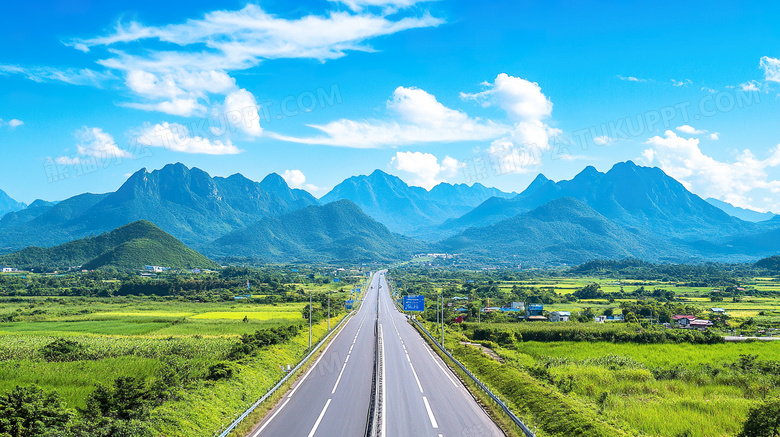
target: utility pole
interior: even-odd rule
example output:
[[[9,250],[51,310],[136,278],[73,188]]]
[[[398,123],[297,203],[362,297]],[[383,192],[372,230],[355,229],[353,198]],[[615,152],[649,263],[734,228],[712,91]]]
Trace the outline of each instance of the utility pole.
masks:
[[[310,306],[309,311],[310,309],[309,320],[309,350],[311,349],[312,345],[312,293],[310,289]]]
[[[329,291],[328,294],[328,312],[327,329],[329,333],[330,331],[330,307],[331,291]]]
[[[443,348],[444,346],[444,306],[443,295],[442,293],[441,300],[441,344]]]

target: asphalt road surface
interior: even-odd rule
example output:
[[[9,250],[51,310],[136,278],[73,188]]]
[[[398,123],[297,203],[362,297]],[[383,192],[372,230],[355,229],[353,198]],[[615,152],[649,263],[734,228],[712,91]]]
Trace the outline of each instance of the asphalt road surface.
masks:
[[[371,392],[371,384],[374,361],[374,328],[379,306],[379,332],[382,336],[384,360],[383,435],[393,437],[487,437],[504,435],[457,379],[406,320],[406,316],[398,311],[392,303],[382,271],[373,276],[360,309],[344,326],[310,370],[299,380],[255,429],[250,433],[250,437],[272,436],[285,437],[364,437]]]

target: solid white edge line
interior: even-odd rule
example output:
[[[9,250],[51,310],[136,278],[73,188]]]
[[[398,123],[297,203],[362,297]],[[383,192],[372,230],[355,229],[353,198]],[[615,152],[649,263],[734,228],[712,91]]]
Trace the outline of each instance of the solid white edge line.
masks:
[[[460,388],[456,382],[451,378],[449,374],[441,365],[434,355],[430,350],[429,347],[425,346],[425,349],[431,357],[431,358],[434,362],[451,382],[455,387]]]
[[[308,435],[308,437],[313,437],[323,418],[327,410],[330,403],[331,403],[331,399],[328,399],[328,400],[325,405],[319,416],[312,429]]]
[[[250,437],[255,437],[259,436],[262,431],[266,428],[281,411],[287,404],[290,400],[288,397],[285,401],[277,410],[273,415],[269,417],[267,421],[256,431],[252,434],[251,433]]]
[[[432,411],[428,401],[426,397],[424,396],[423,395],[423,400],[430,420],[433,428],[438,430],[438,425]]]
[[[322,358],[326,355],[329,349],[335,342],[340,334],[345,330],[347,326],[353,319],[350,319],[333,338],[326,347],[315,362],[298,383],[291,391],[287,397],[291,398],[298,389],[303,384],[310,374],[319,363]]]

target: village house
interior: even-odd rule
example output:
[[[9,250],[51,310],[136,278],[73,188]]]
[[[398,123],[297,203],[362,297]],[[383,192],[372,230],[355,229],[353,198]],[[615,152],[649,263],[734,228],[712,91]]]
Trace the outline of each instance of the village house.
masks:
[[[570,312],[566,311],[555,311],[550,314],[550,316],[549,320],[552,322],[566,322],[570,320],[571,314]]]
[[[13,267],[7,266],[0,266],[0,272],[4,273],[17,272],[18,270],[18,269]]]
[[[684,327],[688,327],[691,322],[697,319],[696,318],[695,316],[687,315],[676,315],[672,317],[673,321],[677,323],[679,326]]]

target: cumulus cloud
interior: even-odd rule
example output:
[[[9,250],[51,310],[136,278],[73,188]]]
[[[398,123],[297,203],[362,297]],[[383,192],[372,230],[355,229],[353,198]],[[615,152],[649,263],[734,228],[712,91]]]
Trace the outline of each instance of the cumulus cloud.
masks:
[[[698,130],[693,127],[689,125],[683,125],[676,128],[677,131],[683,133],[691,135],[696,135],[705,133],[706,131],[702,130]]]
[[[719,135],[721,135],[717,132],[714,132],[709,135],[709,138],[712,140],[719,140]]]
[[[140,144],[151,147],[160,147],[177,152],[196,154],[219,155],[228,155],[242,153],[230,140],[215,140],[191,134],[188,127],[177,123],[165,123],[152,125],[149,123],[145,123],[142,128],[132,132],[136,141]]]
[[[703,153],[699,146],[699,138],[683,138],[668,130],[664,135],[650,138],[647,142],[651,147],[643,152],[642,156],[647,164],[657,165],[668,174],[683,183],[687,188],[703,197],[713,197],[740,207],[763,211],[780,209],[780,203],[777,199],[780,192],[780,182],[777,171],[780,166],[780,146],[772,148],[765,159],[759,159],[748,149],[741,151],[732,162],[720,161]]]
[[[446,182],[446,178],[455,176],[458,172],[462,165],[459,161],[447,155],[439,164],[438,158],[434,155],[429,153],[415,152],[396,152],[396,154],[391,160],[390,165],[396,169],[413,175],[412,185],[420,186],[429,190],[441,182]]]
[[[765,77],[765,81],[770,82],[780,83],[780,59],[763,56],[760,61],[760,65],[761,69],[763,69]]]
[[[687,79],[680,81],[673,79],[671,79],[672,85],[676,87],[681,87],[691,85],[693,82],[689,79]]]
[[[485,106],[495,105],[505,111],[508,117],[514,124],[509,133],[495,140],[491,144],[489,152],[502,168],[505,173],[526,171],[539,164],[542,151],[550,149],[551,139],[561,134],[561,130],[548,126],[545,121],[552,115],[553,103],[543,93],[538,83],[500,73],[493,83],[484,83],[488,89],[482,92],[473,94],[462,93],[461,98],[468,100],[475,100]]]
[[[77,152],[68,156],[60,156],[55,158],[55,162],[64,165],[75,165],[85,163],[90,163],[94,165],[101,164],[106,165],[115,160],[120,160],[124,158],[133,158],[133,155],[128,151],[120,148],[110,134],[97,127],[89,127],[85,126],[73,133],[77,140]]]
[[[239,89],[228,94],[223,105],[223,110],[235,127],[244,133],[251,136],[260,136],[263,130],[259,123],[260,119],[259,115],[257,111],[258,106],[255,98],[251,93],[244,89]]]
[[[388,120],[358,120],[342,119],[323,125],[309,125],[326,135],[311,137],[294,137],[274,134],[275,137],[282,140],[307,144],[316,144],[357,148],[374,148],[438,142],[445,142],[492,139],[508,132],[509,127],[501,124],[470,117],[464,112],[446,107],[437,100],[432,94],[417,88],[398,87],[394,92],[392,98],[386,102],[386,107],[392,118]]]
[[[2,119],[0,119],[0,127],[7,126],[11,129],[13,129],[17,127],[21,126],[25,123],[23,121],[16,119],[12,119],[7,122],[6,122]]]
[[[739,85],[739,87],[741,91],[750,92],[757,92],[761,91],[760,84],[758,81],[752,80],[753,81],[746,82]]]
[[[324,191],[324,189],[315,185],[306,183],[306,176],[301,170],[295,169],[293,170],[285,170],[281,175],[281,176],[291,188],[298,189],[304,189],[310,192],[314,193],[318,193]]]

